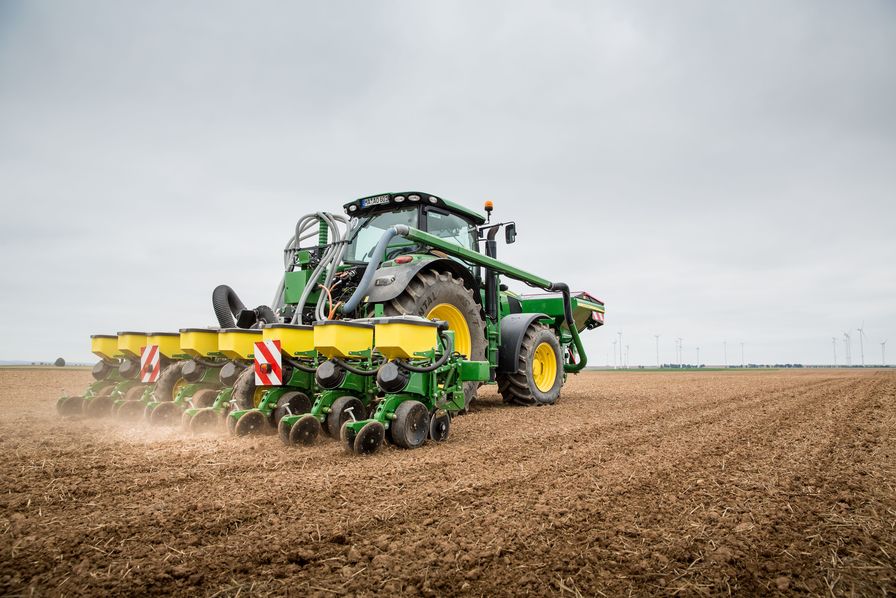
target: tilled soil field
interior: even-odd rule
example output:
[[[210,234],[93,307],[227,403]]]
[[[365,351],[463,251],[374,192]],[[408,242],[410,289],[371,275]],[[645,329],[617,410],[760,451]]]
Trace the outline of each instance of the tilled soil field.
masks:
[[[287,450],[275,436],[247,439],[218,436],[191,438],[177,431],[104,420],[63,420],[54,414],[54,399],[64,390],[74,394],[88,383],[89,372],[64,370],[0,370],[0,594],[276,594],[329,596],[346,594],[477,595],[564,594],[568,595],[786,593],[882,595],[896,591],[896,371],[827,370],[681,373],[591,373],[571,378],[558,405],[539,408],[507,407],[487,388],[473,413],[456,419],[448,442],[414,451],[388,449],[367,459],[345,453],[333,441],[304,450]]]

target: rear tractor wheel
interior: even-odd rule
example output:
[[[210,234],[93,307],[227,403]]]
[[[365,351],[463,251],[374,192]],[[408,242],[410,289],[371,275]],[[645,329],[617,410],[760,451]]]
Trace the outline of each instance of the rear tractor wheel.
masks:
[[[487,344],[485,334],[486,325],[482,308],[476,301],[472,290],[465,286],[463,280],[453,275],[449,272],[421,271],[412,279],[403,293],[396,298],[384,304],[384,312],[386,316],[413,315],[447,322],[448,328],[455,332],[455,345],[454,350],[470,360],[485,361]],[[464,388],[466,408],[475,399],[479,382],[464,382]]]
[[[184,383],[182,373],[183,366],[187,362],[181,361],[175,361],[162,370],[152,392],[152,399],[157,402],[161,403],[175,400],[177,394]]]

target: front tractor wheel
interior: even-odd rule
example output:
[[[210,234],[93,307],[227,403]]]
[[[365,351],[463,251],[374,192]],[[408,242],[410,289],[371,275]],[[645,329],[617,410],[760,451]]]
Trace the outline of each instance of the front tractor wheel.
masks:
[[[485,321],[481,306],[476,301],[472,290],[466,287],[462,279],[454,276],[449,272],[421,271],[412,279],[402,294],[384,305],[384,312],[387,316],[410,315],[445,321],[455,335],[455,351],[463,355],[469,360],[482,361],[486,359],[487,343],[485,333]],[[466,408],[475,399],[479,382],[464,382],[464,391]]]
[[[523,405],[552,404],[558,399],[564,380],[563,364],[560,344],[555,334],[543,324],[533,323],[527,330],[523,339],[515,372],[498,376],[499,391],[506,402]]]

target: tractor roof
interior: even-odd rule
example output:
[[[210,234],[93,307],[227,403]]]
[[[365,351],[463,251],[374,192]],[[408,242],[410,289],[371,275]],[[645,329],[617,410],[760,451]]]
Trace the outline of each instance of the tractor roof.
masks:
[[[377,211],[386,211],[417,204],[430,205],[438,207],[481,225],[486,222],[485,216],[464,206],[438,197],[430,194],[421,192],[410,191],[397,193],[386,193],[365,197],[348,203],[344,205],[345,212],[351,216],[361,215]]]

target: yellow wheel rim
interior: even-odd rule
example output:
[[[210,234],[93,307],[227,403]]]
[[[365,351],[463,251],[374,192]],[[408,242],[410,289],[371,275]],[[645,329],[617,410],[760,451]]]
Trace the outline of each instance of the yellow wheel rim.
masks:
[[[183,379],[179,379],[175,384],[172,390],[172,394],[171,399],[173,402],[177,397],[182,388],[188,383]]]
[[[449,329],[453,331],[455,336],[455,343],[454,350],[468,358],[471,356],[471,347],[472,343],[470,330],[468,325],[466,319],[458,308],[451,304],[445,303],[441,303],[432,308],[426,317],[428,319],[435,319],[447,322]]]
[[[260,386],[255,388],[253,395],[253,406],[257,408],[260,404],[268,388]]]
[[[541,392],[547,392],[551,390],[556,380],[557,374],[557,356],[553,347],[545,341],[537,346],[533,356],[532,369],[533,379],[536,386]]]

